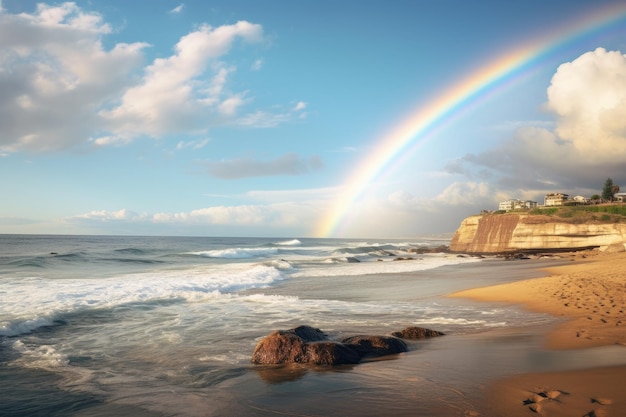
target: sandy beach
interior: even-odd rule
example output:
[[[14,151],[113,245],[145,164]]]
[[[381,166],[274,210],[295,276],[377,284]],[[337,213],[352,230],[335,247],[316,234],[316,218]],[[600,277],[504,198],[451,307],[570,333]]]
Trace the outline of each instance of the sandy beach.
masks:
[[[530,310],[547,313],[565,319],[546,336],[546,348],[553,350],[571,350],[613,345],[626,345],[626,253],[601,253],[597,251],[586,251],[572,255],[572,264],[546,269],[547,277],[527,280],[458,292],[450,296],[490,302],[505,302],[522,305]],[[616,366],[563,372],[522,374],[498,380],[487,387],[483,415],[508,417],[537,415],[548,416],[583,416],[587,417],[626,416],[626,387],[622,384],[626,377],[626,366]]]

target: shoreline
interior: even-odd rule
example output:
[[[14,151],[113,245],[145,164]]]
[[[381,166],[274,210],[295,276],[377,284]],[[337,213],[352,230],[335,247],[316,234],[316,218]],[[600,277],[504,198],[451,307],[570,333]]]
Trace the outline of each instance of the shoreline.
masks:
[[[547,333],[544,340],[546,349],[556,351],[570,351],[607,346],[626,346],[626,253],[601,253],[596,250],[577,253],[572,259],[572,264],[545,268],[547,276],[509,283],[466,290],[449,294],[449,298],[465,298],[483,302],[504,302],[521,306],[532,311],[546,313],[564,320]],[[626,388],[622,385],[626,377],[626,366],[616,365],[559,372],[545,372],[517,374],[493,381],[486,387],[484,402],[475,408],[482,412],[476,415],[517,417],[533,415],[602,417],[626,415]]]

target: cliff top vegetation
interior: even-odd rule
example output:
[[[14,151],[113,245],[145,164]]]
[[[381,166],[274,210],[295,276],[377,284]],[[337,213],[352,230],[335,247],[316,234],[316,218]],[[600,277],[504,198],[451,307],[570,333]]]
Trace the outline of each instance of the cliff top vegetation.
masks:
[[[546,223],[550,222],[581,223],[626,223],[626,204],[603,204],[599,205],[560,206],[556,207],[540,207],[529,210],[510,211],[509,214],[522,214],[532,217],[524,219],[526,223]],[[501,211],[497,211],[493,214],[504,214],[507,212]]]

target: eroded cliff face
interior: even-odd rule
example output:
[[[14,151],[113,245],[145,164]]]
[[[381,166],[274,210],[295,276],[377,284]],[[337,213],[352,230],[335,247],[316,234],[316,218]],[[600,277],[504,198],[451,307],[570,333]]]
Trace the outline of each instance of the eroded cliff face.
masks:
[[[455,252],[472,253],[494,253],[524,251],[559,250],[578,249],[598,247],[602,250],[609,248],[620,248],[624,250],[626,239],[626,224],[620,223],[584,223],[580,224],[570,223],[545,216],[521,214],[490,214],[471,216],[463,220],[450,243],[450,250]]]

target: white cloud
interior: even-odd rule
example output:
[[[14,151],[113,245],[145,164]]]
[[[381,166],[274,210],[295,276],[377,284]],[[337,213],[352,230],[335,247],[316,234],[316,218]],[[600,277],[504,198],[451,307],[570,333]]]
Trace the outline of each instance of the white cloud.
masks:
[[[72,217],[76,220],[88,220],[101,222],[138,221],[143,221],[149,218],[147,214],[140,214],[126,209],[123,209],[116,211],[98,210],[83,214]]]
[[[299,111],[304,110],[307,106],[306,102],[300,101],[294,106],[293,111]]]
[[[197,130],[204,131],[208,127],[207,116],[211,104],[217,104],[223,114],[230,115],[243,101],[237,94],[223,96],[222,91],[223,84],[228,71],[217,61],[217,73],[213,78],[205,73],[212,68],[210,64],[228,52],[237,38],[250,42],[256,42],[262,39],[262,26],[244,21],[235,24],[222,26],[216,28],[206,25],[180,39],[175,48],[175,54],[165,59],[159,58],[146,68],[144,76],[140,84],[127,90],[122,97],[120,105],[110,110],[103,111],[99,114],[109,122],[110,130],[122,136],[138,136],[144,134],[158,137],[168,132],[176,131]],[[203,79],[211,79],[210,83],[204,91],[209,96],[197,94],[196,84],[203,84]]]
[[[181,222],[185,223],[198,224],[240,225],[256,225],[274,223],[272,210],[263,206],[243,205],[234,207],[222,206],[218,206],[199,209],[184,213],[159,213],[152,216],[155,222],[173,223]]]
[[[592,159],[599,162],[622,160],[626,149],[626,57],[621,52],[598,49],[584,54],[572,62],[561,65],[552,79],[551,85],[548,89],[548,108],[557,114],[559,118],[556,132],[560,138],[572,144],[577,151],[587,159]]]
[[[81,147],[124,145],[139,137],[162,137],[169,134],[206,135],[208,128],[230,124],[258,127],[272,127],[299,116],[291,112],[273,113],[255,109],[243,114],[243,107],[253,102],[247,91],[229,91],[228,85],[237,68],[223,61],[238,40],[248,44],[265,39],[260,25],[244,21],[217,27],[204,25],[180,38],[171,55],[157,59],[145,66],[144,50],[151,45],[144,42],[118,43],[108,49],[103,46],[105,37],[113,31],[98,13],[84,11],[74,3],[67,2],[57,6],[39,4],[33,13],[10,14],[6,9],[0,9],[0,152],[7,153],[21,151],[45,152]]]
[[[85,141],[99,124],[95,111],[127,88],[132,80],[132,73],[141,64],[143,57],[142,50],[148,45],[140,42],[130,44],[120,43],[107,51],[102,46],[101,37],[112,31],[99,14],[84,12],[73,3],[64,3],[59,6],[38,5],[34,14],[9,14],[4,10],[0,12],[0,150],[9,151],[27,150],[42,151],[64,149]]]
[[[554,75],[547,91],[548,100],[545,107],[556,116],[553,125],[545,122],[517,127],[511,137],[501,142],[497,147],[479,154],[470,154],[449,163],[446,169],[449,173],[463,175],[472,180],[488,180],[494,188],[510,198],[520,198],[540,199],[545,192],[561,191],[572,193],[583,193],[600,189],[605,178],[611,177],[618,183],[626,182],[624,155],[626,151],[626,58],[622,53],[598,48],[560,66]]]
[[[308,232],[308,226],[314,223],[314,216],[319,212],[319,208],[313,202],[281,202],[272,204],[224,206],[212,206],[184,212],[163,212],[151,214],[141,214],[125,209],[116,211],[98,210],[64,219],[69,223],[80,224],[91,228],[106,227],[111,227],[116,224],[133,225],[163,225],[175,228],[181,226],[196,226],[200,225],[213,226],[251,226],[267,228],[268,232],[277,228],[300,228],[301,233]]]
[[[176,14],[180,13],[183,9],[184,8],[184,4],[182,3],[180,4],[169,11],[168,13],[172,14]]]
[[[99,146],[122,146],[127,144],[131,142],[131,138],[127,136],[102,136],[98,138],[90,138],[94,145]]]
[[[245,104],[247,100],[241,95],[234,95],[224,100],[219,104],[218,108],[220,113],[227,116],[232,116],[236,114],[239,108]]]

